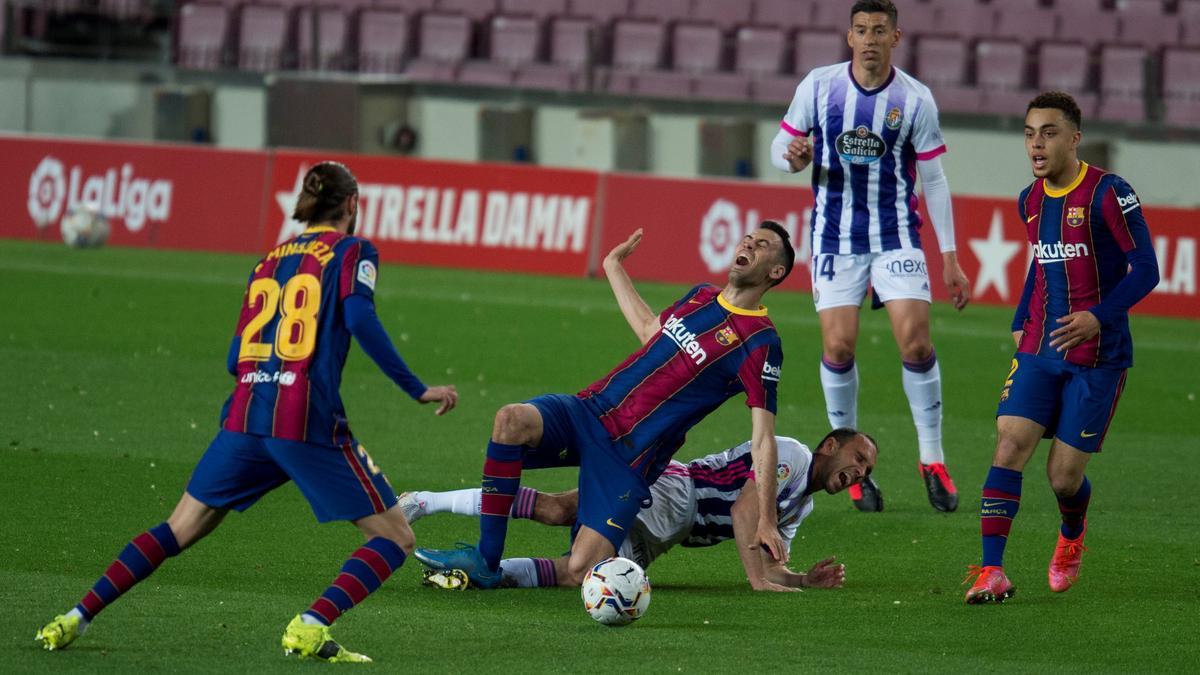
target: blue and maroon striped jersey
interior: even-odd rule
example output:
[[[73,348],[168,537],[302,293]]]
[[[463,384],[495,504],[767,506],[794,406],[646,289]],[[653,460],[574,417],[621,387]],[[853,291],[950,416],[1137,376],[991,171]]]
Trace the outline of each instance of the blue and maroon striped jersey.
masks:
[[[629,465],[654,481],[683,441],[686,431],[732,396],[745,391],[747,406],[776,412],[776,398],[783,356],[781,341],[764,307],[752,311],[735,307],[720,296],[721,288],[706,284],[695,287],[659,316],[660,332],[606,376],[577,394],[598,417],[613,439],[623,447]]]
[[[236,385],[222,412],[222,427],[226,430],[323,445],[341,446],[352,440],[339,390],[351,336],[341,302],[354,293],[373,299],[379,259],[374,246],[366,240],[341,233],[330,227],[310,227],[294,238],[276,247],[257,263],[249,279],[234,339],[241,338],[236,367]]]
[[[1043,178],[1035,181],[1021,193],[1017,204],[1033,252],[1025,289],[1013,322],[1013,330],[1024,331],[1018,351],[1092,367],[1126,368],[1132,365],[1132,342],[1128,321],[1128,308],[1151,290],[1157,281],[1157,261],[1138,197],[1121,177],[1082,162],[1078,176],[1061,192],[1047,187]],[[1085,309],[1093,312],[1102,323],[1099,335],[1062,353],[1051,347],[1051,332],[1060,327],[1056,319]],[[1118,290],[1133,268],[1138,273]],[[1140,273],[1152,266],[1153,275]]]
[[[780,127],[789,136],[811,136],[813,150],[812,181],[815,203],[812,221],[812,254],[858,254],[921,248],[918,231],[923,221],[918,210],[916,161],[935,158],[946,151],[935,101],[927,86],[896,67],[882,86],[871,90],[864,89],[853,77],[850,61],[813,69],[800,83]]]

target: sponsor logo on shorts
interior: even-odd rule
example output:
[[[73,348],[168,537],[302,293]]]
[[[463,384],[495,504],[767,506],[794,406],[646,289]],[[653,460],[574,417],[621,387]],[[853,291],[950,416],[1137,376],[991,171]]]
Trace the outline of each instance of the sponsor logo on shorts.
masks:
[[[616,529],[624,531],[625,528],[614,522],[610,516],[606,522],[606,524]]]
[[[292,372],[279,372],[269,373],[257,370],[245,373],[241,378],[239,382],[247,384],[275,383],[285,386],[289,386],[295,383],[296,377],[296,373]]]
[[[908,258],[891,260],[886,266],[886,269],[892,277],[928,277],[927,266],[925,261],[918,259]]]
[[[887,144],[883,139],[865,126],[861,125],[854,130],[844,132],[835,139],[835,147],[842,160],[855,165],[864,165],[873,163],[879,160],[887,151]]]
[[[1074,227],[1079,227],[1083,225],[1086,219],[1086,212],[1085,207],[1069,207],[1066,216],[1066,221],[1069,226]]]
[[[1099,432],[1092,432],[1090,433],[1086,431],[1082,431],[1079,435],[1083,438],[1090,438],[1094,437],[1099,434],[1097,433]]]

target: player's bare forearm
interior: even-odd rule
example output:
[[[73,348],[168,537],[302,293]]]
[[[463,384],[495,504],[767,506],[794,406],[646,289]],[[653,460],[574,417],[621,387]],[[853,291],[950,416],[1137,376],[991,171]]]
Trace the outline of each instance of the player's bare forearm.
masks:
[[[943,253],[943,277],[951,299],[956,309],[960,311],[966,307],[971,298],[970,282],[958,262],[956,251],[948,251]]]
[[[751,453],[755,470],[755,479],[757,486],[758,524],[756,537],[760,544],[766,546],[771,556],[784,563],[787,559],[787,552],[783,550],[782,540],[778,532],[778,518],[776,502],[777,490],[777,480],[778,450],[775,434],[775,415],[762,408],[752,408],[752,425],[753,429]]]
[[[771,580],[767,575],[766,564],[775,564],[773,559],[761,549],[757,539],[758,512],[757,487],[752,479],[747,481],[731,509],[731,518],[734,531],[734,538],[744,570],[753,590],[760,591],[785,591],[794,590],[799,587],[789,587]]]
[[[627,240],[610,251],[603,261],[603,268],[623,316],[643,346],[658,333],[660,327],[657,316],[637,292],[630,277],[623,266],[623,260],[635,250],[642,237],[642,231],[639,227]]]

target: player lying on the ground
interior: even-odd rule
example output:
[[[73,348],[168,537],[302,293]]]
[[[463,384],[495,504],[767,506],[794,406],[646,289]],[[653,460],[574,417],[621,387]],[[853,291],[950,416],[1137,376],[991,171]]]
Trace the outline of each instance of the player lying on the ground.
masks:
[[[672,460],[657,482],[651,486],[652,504],[641,510],[617,553],[645,567],[675,546],[704,547],[735,539],[749,582],[754,590],[787,591],[802,587],[839,588],[844,582],[844,567],[831,556],[813,565],[806,573],[791,572],[785,563],[750,549],[757,517],[756,487],[752,470],[751,442],[684,463]],[[795,439],[778,436],[777,502],[779,534],[789,552],[798,527],[813,509],[813,495],[821,489],[833,495],[862,482],[872,471],[879,451],[873,438],[848,428],[831,431],[812,451]],[[549,494],[522,486],[514,504],[511,516],[559,526],[574,526],[579,491]],[[424,516],[446,512],[469,516],[479,516],[482,491],[478,488],[443,492],[408,492],[401,495],[400,504],[410,523]],[[544,558],[513,558],[501,560],[502,586],[535,587],[569,585],[557,575],[555,561]],[[426,572],[428,580],[443,587],[459,587],[467,580],[435,569]],[[565,557],[556,564],[565,565]]]
[[[304,232],[274,248],[256,264],[251,273],[226,365],[236,384],[221,414],[221,428],[195,468],[184,494],[168,520],[135,537],[74,608],[45,625],[35,636],[47,650],[63,649],[84,632],[96,615],[165,562],[216,530],[230,510],[244,511],[269,492],[291,480],[298,485],[319,521],[350,520],[368,540],[348,558],[332,585],[286,627],[281,643],[286,652],[331,662],[365,662],[371,659],[340,647],[330,636],[329,625],[377,589],[404,562],[415,540],[390,484],[351,432],[338,389],[352,334],[377,365],[411,397],[422,403],[439,403],[438,415],[454,409],[458,398],[454,386],[425,386],[405,365],[376,316],[374,301],[378,256],[370,241],[354,236],[359,186],[347,167],[334,162],[321,162],[307,171],[292,218],[307,224]]]
[[[657,316],[636,291],[621,262],[633,252],[643,236],[640,229],[606,256],[603,267],[623,315],[642,346],[609,373],[576,395],[544,395],[523,403],[506,405],[497,412],[484,464],[479,545],[446,550],[418,549],[414,555],[426,565],[445,570],[461,569],[478,588],[496,588],[502,580],[500,569],[509,516],[523,470],[559,466],[579,466],[577,529],[570,556],[556,572],[563,584],[578,585],[589,568],[615,554],[650,495],[650,489],[681,445],[688,430],[731,397],[744,392],[751,417],[754,462],[762,489],[757,492],[760,503],[752,545],[765,547],[785,564],[787,555],[780,539],[775,505],[777,452],[775,441],[776,397],[783,355],[780,338],[760,301],[767,291],[785,279],[795,263],[789,233],[778,222],[766,221],[743,238],[733,254],[725,287],[699,284]]]
[[[1124,179],[1080,160],[1077,153],[1081,135],[1081,110],[1069,94],[1051,91],[1039,95],[1027,105],[1024,145],[1036,180],[1019,197],[1018,210],[1034,252],[1024,289],[1011,326],[1018,347],[1001,393],[997,413],[997,441],[993,462],[983,486],[980,514],[983,556],[980,566],[971,566],[968,580],[975,579],[964,599],[969,604],[1001,602],[1016,593],[1003,568],[1004,549],[1021,500],[1023,470],[1043,437],[1053,437],[1045,467],[1063,520],[1047,572],[1051,592],[1066,592],[1078,578],[1092,487],[1084,471],[1093,455],[1100,451],[1133,361],[1128,311],[1158,285],[1159,273],[1154,245],[1137,195]]]

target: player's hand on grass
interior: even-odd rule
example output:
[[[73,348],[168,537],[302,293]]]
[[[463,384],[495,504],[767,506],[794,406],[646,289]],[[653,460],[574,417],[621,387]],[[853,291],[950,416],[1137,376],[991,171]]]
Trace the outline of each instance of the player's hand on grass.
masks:
[[[1057,322],[1061,326],[1050,333],[1051,339],[1050,346],[1061,352],[1065,351],[1095,336],[1099,333],[1101,326],[1098,318],[1091,311],[1080,311],[1058,318]]]
[[[839,588],[844,585],[845,575],[844,564],[835,564],[836,558],[832,556],[814,564],[805,576],[805,586],[815,588]]]
[[[966,307],[971,298],[970,282],[958,263],[955,252],[948,252],[943,255],[943,279],[955,308],[960,311]]]
[[[778,527],[770,527],[759,524],[754,544],[749,548],[753,549],[761,547],[772,559],[780,563],[786,564],[788,560],[788,551],[778,531]]]
[[[438,386],[428,387],[424,394],[418,399],[420,403],[424,404],[431,403],[441,403],[435,413],[437,415],[443,415],[456,407],[458,399],[458,395],[454,385],[444,385]]]
[[[607,255],[604,261],[604,267],[615,264],[620,264],[626,258],[633,253],[642,239],[643,235],[643,229],[637,228],[626,241],[613,248]]]
[[[805,137],[795,137],[788,145],[783,157],[787,161],[793,172],[798,172],[804,170],[811,162],[813,158],[813,147],[809,138]]]

